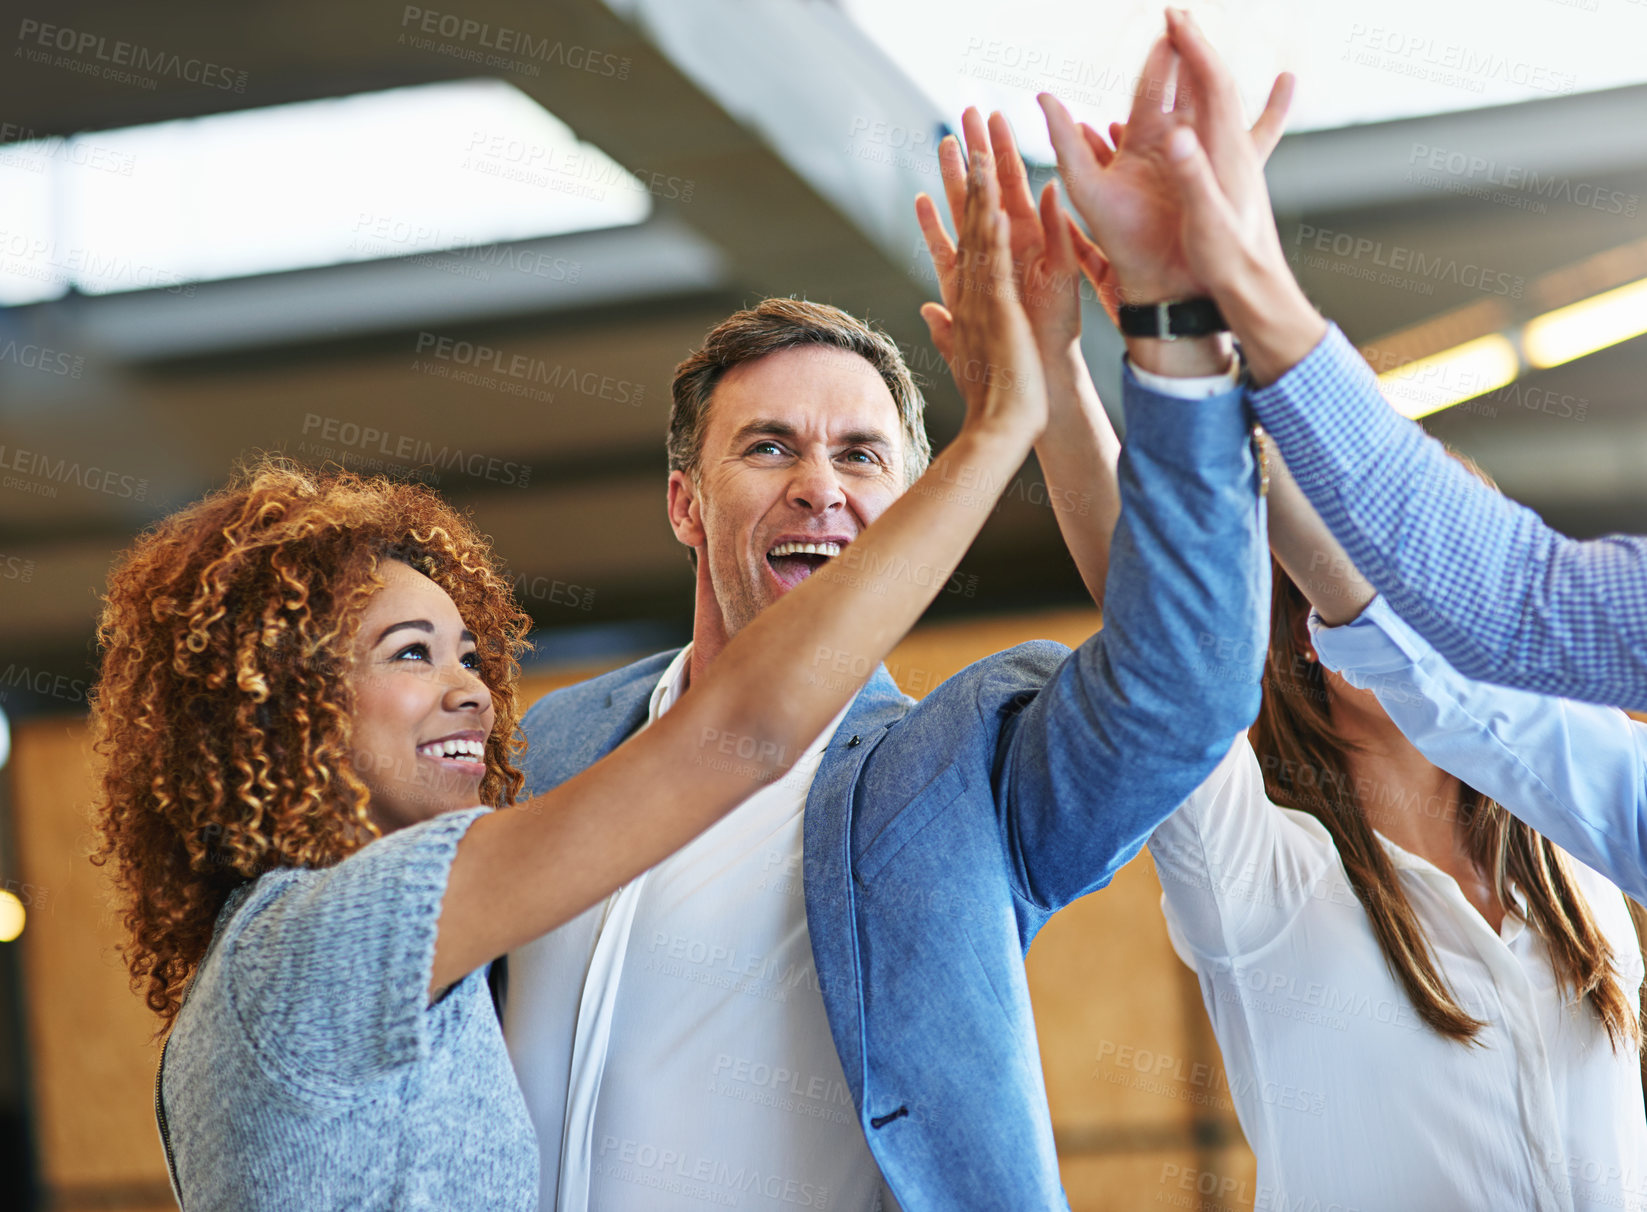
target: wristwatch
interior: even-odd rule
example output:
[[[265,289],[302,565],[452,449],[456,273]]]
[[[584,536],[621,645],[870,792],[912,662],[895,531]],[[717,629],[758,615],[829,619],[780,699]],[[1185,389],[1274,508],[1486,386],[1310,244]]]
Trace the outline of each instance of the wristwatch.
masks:
[[[1172,340],[1183,338],[1202,337],[1230,330],[1213,298],[1201,298],[1144,305],[1122,304],[1119,308],[1119,328],[1124,335]]]

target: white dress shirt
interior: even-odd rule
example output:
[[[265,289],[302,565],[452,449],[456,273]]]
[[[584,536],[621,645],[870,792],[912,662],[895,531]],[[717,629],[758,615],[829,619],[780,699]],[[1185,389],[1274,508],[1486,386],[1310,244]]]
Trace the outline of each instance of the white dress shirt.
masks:
[[[1175,950],[1196,972],[1224,1058],[1229,1096],[1257,1159],[1256,1208],[1510,1210],[1647,1209],[1647,1141],[1639,1065],[1629,1050],[1614,1051],[1594,1010],[1563,995],[1541,936],[1508,914],[1497,933],[1466,899],[1452,876],[1379,836],[1455,997],[1467,1013],[1486,1022],[1472,1045],[1455,1042],[1429,1029],[1392,975],[1326,828],[1308,813],[1281,808],[1267,798],[1256,755],[1244,736],[1203,786],[1154,833],[1149,846],[1164,888],[1163,906]],[[1633,992],[1643,980],[1637,941],[1621,893],[1600,875],[1574,862],[1578,882]]]
[[[541,1142],[541,1208],[567,1212],[724,1207],[866,1211],[895,1208],[867,1144],[828,1027],[808,935],[802,879],[802,825],[807,792],[845,708],[788,771],[684,848],[586,913],[511,955],[504,1033]],[[665,670],[651,699],[648,724],[674,704],[685,686],[690,646]]]
[[[1145,370],[1129,358],[1128,363],[1134,375],[1142,385],[1160,394],[1187,399],[1206,399],[1229,392],[1239,380],[1241,367],[1239,362],[1233,355],[1226,370],[1215,375],[1197,376],[1171,376]]]

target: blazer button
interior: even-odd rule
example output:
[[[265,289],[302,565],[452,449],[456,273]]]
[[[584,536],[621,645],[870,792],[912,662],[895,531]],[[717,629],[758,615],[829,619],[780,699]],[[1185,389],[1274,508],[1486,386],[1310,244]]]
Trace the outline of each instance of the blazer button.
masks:
[[[850,739],[847,745],[848,748],[857,747],[861,742],[859,735],[853,735]]]

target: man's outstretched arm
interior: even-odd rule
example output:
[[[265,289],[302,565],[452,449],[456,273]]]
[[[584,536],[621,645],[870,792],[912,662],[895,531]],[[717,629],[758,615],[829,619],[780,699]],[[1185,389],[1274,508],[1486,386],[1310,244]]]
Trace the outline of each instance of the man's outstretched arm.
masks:
[[[1078,649],[1005,728],[996,788],[1005,837],[1029,899],[1051,909],[1103,884],[1136,853],[1157,825],[1212,771],[1257,712],[1268,610],[1268,570],[1263,505],[1245,405],[1227,336],[1189,340],[1130,338],[1123,386],[1130,433],[1119,466],[1121,512],[1109,553],[1102,632]],[[1184,93],[1164,109],[1175,54],[1164,38],[1151,48],[1127,124],[1111,126],[1110,139],[1078,124],[1050,96],[1043,99],[1066,186],[1095,240],[1082,257],[1107,303],[1167,301],[1203,293],[1182,256],[1175,220],[1163,224],[1161,202],[1173,194],[1160,151],[1173,127],[1187,121]],[[1290,77],[1280,78],[1259,121],[1244,135],[1260,160],[1275,146],[1290,97]]]
[[[1111,546],[1103,629],[1080,646],[1005,727],[995,794],[1016,876],[1030,901],[1052,910],[1104,884],[1139,850],[1159,823],[1208,776],[1258,711],[1269,602],[1269,566],[1264,506],[1243,393],[1237,385],[1200,400],[1157,392],[1143,386],[1129,367],[1123,379],[1129,433],[1119,463],[1121,513]]]
[[[1166,151],[1180,192],[1185,254],[1239,338],[1255,384],[1251,406],[1278,446],[1298,483],[1353,561],[1396,610],[1458,670],[1471,677],[1574,698],[1647,709],[1647,538],[1615,536],[1581,543],[1551,530],[1533,513],[1479,482],[1416,425],[1390,409],[1371,370],[1343,335],[1315,312],[1293,278],[1280,246],[1261,169],[1242,133],[1234,79],[1188,16],[1169,17],[1170,37],[1198,99],[1194,123],[1174,133]]]

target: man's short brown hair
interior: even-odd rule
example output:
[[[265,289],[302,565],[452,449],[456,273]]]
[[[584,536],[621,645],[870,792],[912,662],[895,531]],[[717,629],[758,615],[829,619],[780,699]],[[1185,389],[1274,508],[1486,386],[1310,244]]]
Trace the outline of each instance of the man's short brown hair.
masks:
[[[706,424],[708,404],[722,376],[735,367],[785,349],[814,346],[839,349],[859,355],[874,367],[891,393],[898,412],[904,440],[905,484],[913,484],[931,460],[931,445],[924,426],[924,400],[892,337],[834,306],[791,298],[769,298],[750,308],[736,312],[711,330],[700,347],[677,366],[672,386],[673,401],[667,443],[669,468],[696,478]]]

